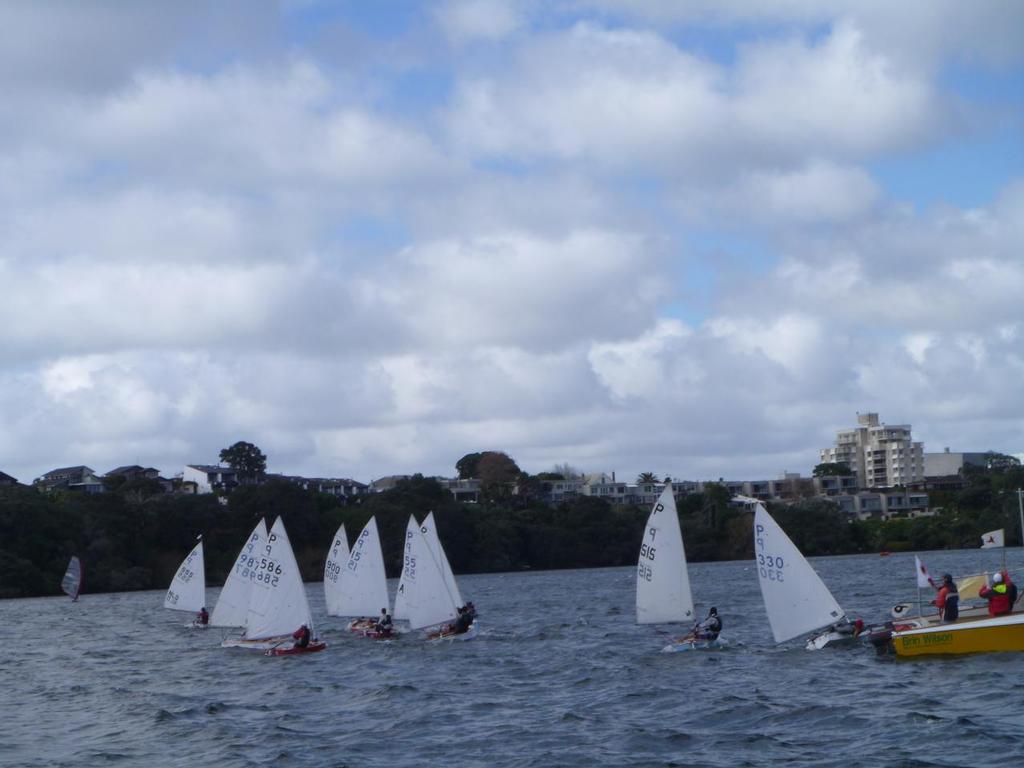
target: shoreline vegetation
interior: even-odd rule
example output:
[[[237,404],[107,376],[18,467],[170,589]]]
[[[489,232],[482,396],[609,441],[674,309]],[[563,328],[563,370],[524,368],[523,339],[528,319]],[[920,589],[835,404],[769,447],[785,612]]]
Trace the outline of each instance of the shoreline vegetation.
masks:
[[[435,481],[416,475],[391,489],[350,503],[278,480],[234,489],[225,503],[216,495],[144,495],[136,489],[101,494],[43,493],[24,487],[0,488],[0,599],[56,595],[70,555],[79,555],[86,569],[85,593],[165,589],[183,557],[203,535],[208,586],[222,585],[240,545],[259,517],[284,516],[304,581],[320,581],[330,540],[343,521],[351,538],[373,514],[378,520],[388,577],[400,575],[405,526],[411,513],[421,519],[431,510],[455,573],[627,566],[635,564],[649,507],[611,505],[598,498],[584,496],[552,508],[511,496],[476,504],[459,503]],[[934,505],[943,509],[933,517],[850,521],[835,505],[819,497],[791,504],[767,503],[769,511],[806,556],[969,548],[978,547],[982,532],[1004,527],[1008,544],[1020,544],[1016,489],[1024,483],[1024,469],[971,471],[967,487],[957,492],[931,492]],[[752,513],[730,505],[727,488],[712,483],[704,493],[684,495],[677,502],[689,562],[748,559],[752,557]]]

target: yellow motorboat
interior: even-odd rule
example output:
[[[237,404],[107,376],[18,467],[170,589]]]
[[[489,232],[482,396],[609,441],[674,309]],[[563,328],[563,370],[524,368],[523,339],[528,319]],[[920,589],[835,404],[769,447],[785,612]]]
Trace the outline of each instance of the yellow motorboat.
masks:
[[[989,652],[1024,652],[1024,613],[1013,613],[1000,616],[979,618],[974,617],[964,618],[952,623],[893,629],[890,640],[892,650],[900,657],[931,655],[962,654]]]

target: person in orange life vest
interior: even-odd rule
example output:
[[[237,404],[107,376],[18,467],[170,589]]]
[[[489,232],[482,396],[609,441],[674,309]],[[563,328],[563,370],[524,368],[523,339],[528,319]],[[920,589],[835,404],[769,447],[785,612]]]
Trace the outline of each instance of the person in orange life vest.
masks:
[[[303,624],[299,629],[294,632],[292,636],[295,640],[293,647],[305,648],[309,645],[311,634],[310,630],[307,625]]]
[[[997,572],[992,578],[992,586],[983,586],[979,592],[979,596],[987,600],[989,615],[993,617],[1010,613],[1013,605],[1013,599],[1016,595],[1016,589],[1015,585],[1010,584],[1008,576]],[[1013,588],[1011,596],[1011,585]]]
[[[959,597],[958,590],[951,575],[947,573],[943,577],[943,581],[941,586],[937,587],[938,593],[937,597],[932,602],[939,610],[940,621],[944,623],[950,623],[954,621],[958,618],[958,605]]]

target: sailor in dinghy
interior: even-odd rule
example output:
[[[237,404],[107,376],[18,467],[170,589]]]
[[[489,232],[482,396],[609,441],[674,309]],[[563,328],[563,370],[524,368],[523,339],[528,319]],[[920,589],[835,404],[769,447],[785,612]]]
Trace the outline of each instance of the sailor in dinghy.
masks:
[[[781,643],[807,633],[817,631],[805,644],[806,650],[816,650],[839,643],[848,644],[859,636],[864,622],[851,622],[832,594],[807,560],[778,524],[759,502],[755,509],[753,532],[756,565],[763,599],[770,626],[776,643]]]

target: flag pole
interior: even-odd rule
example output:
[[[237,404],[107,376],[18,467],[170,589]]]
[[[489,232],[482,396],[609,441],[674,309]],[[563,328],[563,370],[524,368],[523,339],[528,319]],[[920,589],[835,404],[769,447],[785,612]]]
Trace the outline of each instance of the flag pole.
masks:
[[[1021,526],[1022,547],[1024,547],[1024,489],[1018,488],[1018,501]]]

